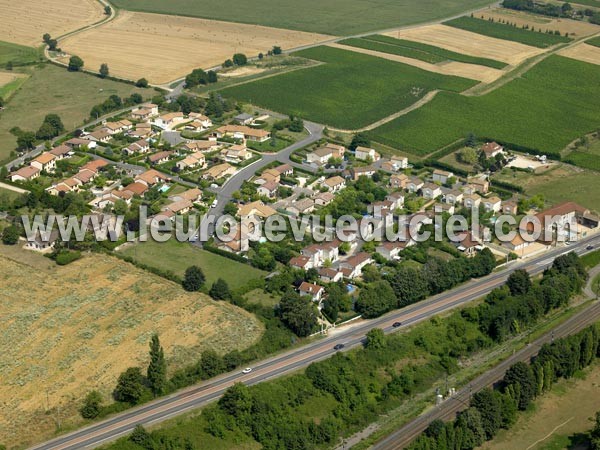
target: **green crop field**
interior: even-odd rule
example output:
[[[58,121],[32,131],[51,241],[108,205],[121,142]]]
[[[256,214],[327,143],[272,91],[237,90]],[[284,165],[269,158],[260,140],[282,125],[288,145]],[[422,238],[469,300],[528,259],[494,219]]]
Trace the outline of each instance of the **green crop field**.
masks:
[[[600,47],[600,37],[597,37],[590,39],[586,41],[587,44],[592,45],[598,47]]]
[[[428,154],[462,138],[472,131],[476,135],[522,146],[548,154],[557,154],[576,138],[597,129],[600,124],[600,113],[596,100],[600,95],[600,70],[594,65],[558,56],[550,56],[525,74],[492,92],[480,97],[468,97],[457,94],[442,92],[424,106],[378,128],[369,133],[373,140],[420,155]]]
[[[546,48],[554,45],[571,41],[569,37],[555,35],[537,31],[527,30],[509,25],[477,18],[464,16],[444,23],[446,25],[495,38],[513,41],[532,46],[542,48]]]
[[[114,5],[120,8],[136,11],[198,17],[227,21],[253,24],[343,36],[396,27],[446,18],[471,9],[475,9],[489,4],[490,0],[412,0],[401,2],[385,0],[371,0],[367,2],[360,0],[304,0],[300,3],[293,0],[265,0],[252,2],[235,0],[114,0]]]
[[[460,92],[476,84],[476,81],[433,73],[411,66],[371,56],[329,47],[318,47],[298,52],[298,56],[320,61],[324,64],[225,89],[220,92],[225,96],[287,114],[295,114],[307,119],[339,128],[354,129],[367,125],[411,105],[432,89],[439,89]]]
[[[39,61],[43,58],[40,50],[35,48],[23,46],[7,42],[0,41],[0,65],[5,66],[8,62],[12,62],[14,66],[23,65]]]
[[[600,1],[598,0],[577,0],[577,1],[572,2],[576,4],[590,6],[600,8]]]
[[[597,137],[590,140],[590,142],[586,145],[580,146],[567,155],[564,159],[568,162],[577,166],[597,171],[600,171],[600,138]]]
[[[485,58],[476,57],[468,55],[461,54],[437,47],[417,42],[390,37],[382,35],[374,35],[361,38],[352,38],[339,42],[343,44],[366,49],[413,58],[434,64],[446,61],[454,61],[485,66],[500,69],[506,67],[506,63]]]

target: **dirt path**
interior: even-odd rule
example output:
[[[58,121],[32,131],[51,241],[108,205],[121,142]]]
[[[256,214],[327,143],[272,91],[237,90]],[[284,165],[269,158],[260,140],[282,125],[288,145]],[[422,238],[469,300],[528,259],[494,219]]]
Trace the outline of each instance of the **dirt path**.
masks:
[[[0,188],[12,191],[21,194],[26,193],[30,192],[29,191],[12,185],[0,182]]]

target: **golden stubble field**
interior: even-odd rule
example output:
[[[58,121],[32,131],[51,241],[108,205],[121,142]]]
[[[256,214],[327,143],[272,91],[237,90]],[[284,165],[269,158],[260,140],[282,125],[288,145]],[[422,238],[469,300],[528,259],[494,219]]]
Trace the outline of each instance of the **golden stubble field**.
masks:
[[[0,40],[35,47],[42,45],[42,35],[47,32],[56,37],[102,20],[104,16],[102,5],[96,0],[0,0],[0,11],[2,11],[2,20],[3,26],[0,27]]]
[[[0,442],[6,445],[26,445],[50,437],[59,421],[63,426],[71,426],[81,421],[77,411],[82,399],[89,390],[98,389],[108,401],[119,374],[128,367],[138,365],[146,367],[148,359],[148,342],[154,331],[159,334],[172,370],[195,361],[203,349],[211,348],[221,353],[237,348],[244,348],[258,340],[263,330],[262,324],[250,314],[225,302],[215,302],[204,295],[186,293],[179,286],[115,258],[102,255],[91,255],[64,267],[58,267],[42,256],[29,254],[20,255],[14,247],[8,252],[0,249],[0,382]]]
[[[265,53],[275,45],[287,49],[323,41],[331,38],[323,35],[258,26],[193,18],[154,14],[120,11],[116,19],[103,25],[69,37],[60,43],[61,48],[69,54],[76,54],[83,58],[86,69],[95,70],[103,63],[107,63],[112,74],[131,79],[147,78],[151,83],[163,84],[182,77],[195,68],[209,68],[220,64],[235,53],[239,52],[251,57],[261,52]]]
[[[600,65],[600,48],[595,46],[590,45],[585,43],[581,43],[574,46],[565,49],[558,52],[560,55],[574,59],[598,65]]]
[[[475,33],[440,24],[435,24],[409,29],[389,32],[384,34],[395,38],[411,40],[447,49],[459,53],[502,61],[510,65],[515,66],[527,59],[546,51],[545,49],[538,48],[515,42],[493,38]]]

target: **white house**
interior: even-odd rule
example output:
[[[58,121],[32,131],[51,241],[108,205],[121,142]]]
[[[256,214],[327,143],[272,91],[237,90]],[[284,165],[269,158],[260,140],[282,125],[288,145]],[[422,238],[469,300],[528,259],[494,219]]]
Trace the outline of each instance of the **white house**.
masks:
[[[355,152],[355,158],[359,160],[367,161],[368,160],[374,162],[378,161],[381,157],[379,153],[374,150],[376,149],[357,146]]]
[[[451,172],[437,169],[433,171],[432,178],[434,182],[438,182],[444,184],[448,182],[448,179],[452,178],[455,175]]]

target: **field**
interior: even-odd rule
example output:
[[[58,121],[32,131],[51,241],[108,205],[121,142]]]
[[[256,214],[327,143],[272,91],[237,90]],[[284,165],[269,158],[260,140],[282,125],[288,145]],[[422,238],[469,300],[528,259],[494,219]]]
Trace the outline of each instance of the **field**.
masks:
[[[116,7],[137,11],[199,17],[227,21],[255,24],[273,27],[335,35],[348,35],[441,19],[489,4],[489,0],[425,0],[405,2],[392,2],[385,0],[372,0],[367,3],[360,0],[305,0],[300,4],[292,0],[266,0],[259,2],[240,2],[236,0],[225,0],[218,2],[206,0],[114,0]]]
[[[579,147],[569,153],[563,158],[568,162],[574,164],[580,167],[598,171],[600,171],[600,138],[591,138],[588,145]]]
[[[436,24],[404,30],[385,33],[388,37],[418,42],[445,49],[457,53],[499,61],[515,66],[527,59],[542,53],[543,49],[505,40],[498,39],[440,24]]]
[[[582,43],[561,51],[558,53],[563,56],[593,64],[600,65],[600,47],[589,45],[585,43]]]
[[[138,89],[133,86],[80,73],[72,73],[50,64],[41,67],[31,68],[30,77],[13,96],[1,113],[0,128],[0,161],[7,159],[16,146],[16,138],[8,132],[13,126],[18,126],[25,130],[37,130],[41,124],[45,115],[49,113],[55,113],[59,114],[66,128],[71,129],[81,124],[88,116],[93,105],[103,102],[112,94],[127,96],[134,92],[140,92],[145,98],[152,95],[150,90]]]
[[[27,79],[27,75],[19,73],[13,72],[0,72],[0,98],[6,101]]]
[[[223,95],[233,97],[239,100],[288,114],[295,114],[305,118],[336,127],[353,129],[369,124],[411,105],[433,89],[441,89],[460,92],[474,85],[475,81],[462,78],[439,75],[410,66],[375,57],[329,47],[319,47],[298,52],[297,55],[325,63],[318,66],[293,72],[222,90]]]
[[[120,252],[124,255],[129,256],[144,264],[164,270],[169,270],[182,277],[186,269],[191,265],[197,265],[203,270],[209,286],[220,277],[226,281],[232,289],[245,285],[250,280],[264,277],[266,273],[255,268],[197,248],[192,246],[188,243],[180,243],[173,238],[163,244],[151,241],[127,247]]]
[[[495,38],[518,42],[523,44],[541,48],[547,48],[554,45],[571,41],[568,37],[549,34],[542,32],[527,30],[501,23],[464,16],[444,23],[446,25],[484,35]]]
[[[600,93],[600,72],[594,65],[558,56],[550,56],[522,76],[487,94],[479,97],[468,97],[446,92],[439,93],[431,102],[370,132],[372,138],[387,145],[420,155],[431,153],[473,132],[478,136],[516,144],[548,154],[557,154],[573,140],[596,129],[600,121],[600,113],[594,100]]]
[[[0,66],[5,66],[8,62],[12,62],[14,66],[27,64],[41,60],[41,51],[38,49],[24,46],[7,42],[0,41]]]
[[[179,286],[112,257],[96,255],[88,256],[67,266],[59,267],[43,256],[14,247],[0,246],[1,285],[0,302],[0,391],[3,413],[0,417],[0,441],[7,445],[25,445],[51,436],[55,428],[55,419],[70,427],[79,421],[77,409],[86,392],[98,388],[107,400],[119,373],[130,366],[147,364],[148,341],[152,333],[158,331],[172,370],[195,360],[202,349],[212,348],[220,352],[249,346],[258,339],[262,331],[259,321],[244,311],[224,302],[214,302],[204,295],[186,293]]]
[[[582,5],[593,6],[591,7],[596,7],[600,8],[600,1],[598,0],[577,0],[576,2],[572,2],[574,3]]]
[[[583,449],[588,447],[571,446],[576,442],[574,434],[587,433],[593,426],[592,419],[599,407],[597,396],[589,394],[597,391],[600,384],[600,368],[597,364],[592,366],[592,370],[587,370],[583,379],[562,380],[553,388],[552,392],[537,400],[534,409],[521,415],[516,424],[508,431],[502,429],[493,440],[480,447],[485,450],[510,450],[514,449],[547,450],[572,449],[576,448]]]
[[[285,48],[292,48],[322,41],[329,37],[317,34],[202,19],[130,12],[125,11],[120,13],[116,19],[102,26],[69,37],[61,42],[61,48],[69,54],[76,54],[83,58],[88,69],[97,70],[103,62],[108,64],[112,74],[129,79],[147,78],[151,83],[163,84],[185,76],[195,68],[199,67],[207,69],[219,65],[238,51],[249,56],[256,56],[261,52],[266,54],[275,44]]]
[[[598,47],[600,47],[600,36],[598,37],[597,37],[590,39],[586,41],[587,44],[592,45]]]
[[[18,1],[10,0],[0,0],[0,10],[2,10],[2,18],[4,26],[0,30],[0,40],[28,46],[38,47],[42,45],[42,35],[49,32],[54,38],[102,20],[104,16],[102,4],[95,0],[23,0]]]

